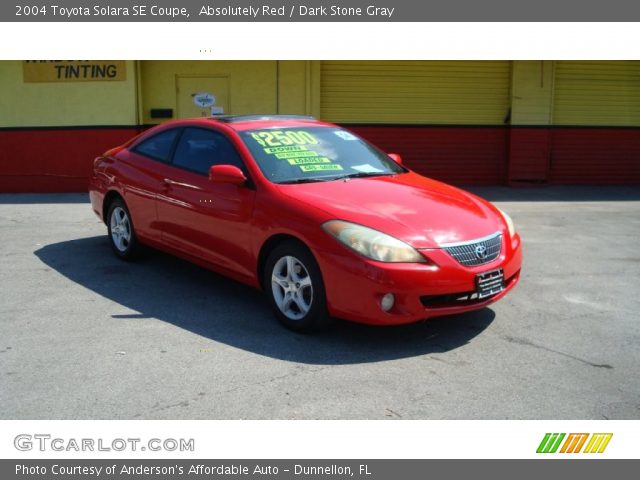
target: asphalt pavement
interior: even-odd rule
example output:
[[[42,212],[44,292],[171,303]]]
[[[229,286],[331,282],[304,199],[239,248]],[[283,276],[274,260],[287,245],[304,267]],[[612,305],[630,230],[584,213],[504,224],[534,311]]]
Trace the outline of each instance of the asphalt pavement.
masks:
[[[317,335],[292,334],[276,322],[262,293],[170,256],[154,251],[131,265],[115,258],[108,245],[105,226],[93,215],[86,194],[0,194],[0,419],[609,419],[640,419],[640,188],[551,187],[514,189],[494,187],[472,189],[510,213],[523,239],[525,257],[521,282],[507,298],[481,311],[400,327],[372,327],[341,322]]]

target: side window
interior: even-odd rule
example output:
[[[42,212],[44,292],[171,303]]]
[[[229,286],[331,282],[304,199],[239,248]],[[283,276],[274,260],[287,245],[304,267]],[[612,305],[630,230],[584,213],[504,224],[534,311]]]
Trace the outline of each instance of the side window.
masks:
[[[134,147],[133,151],[137,153],[165,163],[169,161],[174,142],[178,133],[178,129],[171,129],[155,135],[148,139],[143,141]]]
[[[223,134],[210,130],[199,128],[186,128],[183,133],[180,139],[173,158],[173,165],[202,174],[208,174],[209,168],[213,165],[217,165],[228,164],[236,166],[245,172],[243,163],[239,155],[229,140]]]

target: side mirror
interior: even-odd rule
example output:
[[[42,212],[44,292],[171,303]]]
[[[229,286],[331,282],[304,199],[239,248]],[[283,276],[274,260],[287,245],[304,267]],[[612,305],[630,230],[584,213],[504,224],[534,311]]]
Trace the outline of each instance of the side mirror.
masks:
[[[388,156],[396,163],[400,165],[404,164],[400,155],[396,153],[389,153]]]
[[[227,183],[239,186],[244,185],[247,179],[243,172],[238,167],[231,165],[214,165],[210,167],[209,174],[209,181],[217,183]]]

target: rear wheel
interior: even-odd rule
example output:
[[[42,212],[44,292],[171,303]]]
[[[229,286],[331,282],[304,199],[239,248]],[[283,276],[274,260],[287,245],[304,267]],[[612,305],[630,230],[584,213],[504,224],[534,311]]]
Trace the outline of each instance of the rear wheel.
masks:
[[[303,245],[295,241],[287,241],[277,246],[269,255],[265,265],[263,282],[264,288],[276,317],[288,328],[302,332],[307,332],[319,329],[329,324],[330,320],[326,306],[325,291],[319,267],[311,252]]]
[[[136,237],[131,216],[125,203],[121,198],[115,198],[109,206],[107,218],[108,234],[112,248],[116,255],[120,258],[126,260],[131,260],[135,258],[139,252],[139,244]]]

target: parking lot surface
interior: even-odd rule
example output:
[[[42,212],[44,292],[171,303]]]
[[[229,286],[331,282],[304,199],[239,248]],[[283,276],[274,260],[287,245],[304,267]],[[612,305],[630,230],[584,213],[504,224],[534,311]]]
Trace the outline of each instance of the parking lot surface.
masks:
[[[539,189],[480,188],[472,189],[510,213],[523,239],[525,257],[521,282],[509,296],[485,310],[401,327],[373,327],[340,322],[330,329],[312,336],[289,332],[275,321],[261,293],[173,257],[154,252],[131,264],[117,260],[110,250],[104,225],[94,216],[85,194],[0,195],[0,418],[11,419],[640,419],[640,189],[548,187]]]

